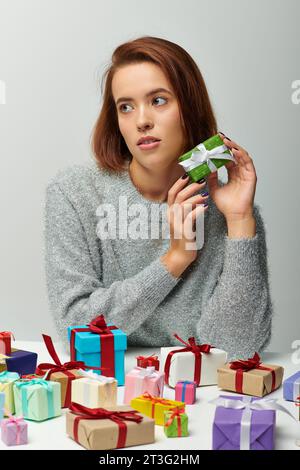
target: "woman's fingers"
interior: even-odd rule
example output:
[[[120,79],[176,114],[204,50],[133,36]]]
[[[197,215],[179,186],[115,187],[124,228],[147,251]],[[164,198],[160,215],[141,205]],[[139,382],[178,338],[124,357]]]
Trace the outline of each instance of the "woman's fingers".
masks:
[[[178,193],[175,199],[175,202],[180,203],[184,202],[185,200],[193,195],[198,191],[201,189],[203,189],[206,183],[207,182],[202,182],[204,183],[193,183],[179,192]]]
[[[194,183],[187,185],[189,181],[189,177],[185,178],[179,178],[170,189],[168,192],[168,204],[171,205],[175,202],[181,203],[182,202],[186,199],[192,195],[197,191],[205,186],[206,182],[200,183]]]
[[[225,145],[232,151],[233,155],[236,160],[238,164],[242,165],[248,170],[252,170],[254,167],[253,161],[246,149],[245,149],[234,141],[230,139],[221,133],[219,133]]]
[[[174,184],[169,190],[168,193],[168,197],[167,201],[170,206],[175,203],[175,199],[179,191],[180,191],[186,186],[189,181],[189,178],[187,174],[182,176],[187,176],[184,178],[182,177],[177,180]]]

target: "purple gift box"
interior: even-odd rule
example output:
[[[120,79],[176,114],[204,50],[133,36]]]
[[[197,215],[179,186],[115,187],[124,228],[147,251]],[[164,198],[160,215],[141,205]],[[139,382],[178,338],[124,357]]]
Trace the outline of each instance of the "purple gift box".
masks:
[[[300,371],[299,371],[294,374],[286,379],[283,383],[283,396],[285,400],[292,401],[298,401],[297,399],[300,394]]]
[[[10,358],[6,359],[6,363],[7,371],[13,372],[17,372],[21,375],[34,374],[36,369],[37,363],[37,353],[21,350],[13,350],[10,355]]]
[[[213,428],[213,450],[240,450],[241,438],[241,421],[246,409],[241,409],[227,408],[223,406],[217,406],[214,419]],[[272,410],[251,410],[250,441],[249,450],[270,450],[274,449],[274,441],[276,418],[276,411]],[[245,396],[236,396],[220,395],[221,398],[244,401]],[[246,397],[252,401],[261,400],[254,397]]]
[[[1,421],[1,439],[7,446],[28,444],[28,426],[24,419],[20,417],[21,418],[11,418],[5,419]]]

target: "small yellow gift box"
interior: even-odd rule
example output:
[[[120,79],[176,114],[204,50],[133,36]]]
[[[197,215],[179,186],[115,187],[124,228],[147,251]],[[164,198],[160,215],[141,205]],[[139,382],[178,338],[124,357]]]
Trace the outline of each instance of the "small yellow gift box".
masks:
[[[147,416],[154,419],[156,425],[164,426],[164,411],[177,409],[185,410],[185,403],[183,402],[165,399],[160,397],[155,397],[147,392],[142,395],[131,400],[130,406],[134,409]]]

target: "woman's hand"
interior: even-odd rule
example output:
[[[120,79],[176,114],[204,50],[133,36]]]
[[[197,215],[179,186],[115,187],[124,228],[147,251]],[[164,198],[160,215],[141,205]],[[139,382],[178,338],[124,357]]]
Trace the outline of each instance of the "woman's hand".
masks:
[[[228,224],[241,222],[241,221],[253,219],[253,206],[257,180],[255,168],[252,160],[247,151],[235,142],[227,138],[223,134],[219,133],[225,145],[231,149],[237,163],[229,162],[225,165],[228,173],[228,183],[223,186],[219,186],[217,172],[211,173],[207,178],[210,196],[219,210],[225,217]]]
[[[197,255],[197,249],[191,249],[191,244],[195,245],[196,232],[194,230],[196,220],[199,215],[207,210],[207,206],[203,206],[208,197],[200,194],[195,194],[205,186],[205,182],[194,183],[187,185],[189,181],[188,175],[184,175],[184,177],[177,180],[173,186],[168,190],[168,211],[167,216],[170,229],[170,251],[176,254],[177,258],[188,265],[196,259]]]

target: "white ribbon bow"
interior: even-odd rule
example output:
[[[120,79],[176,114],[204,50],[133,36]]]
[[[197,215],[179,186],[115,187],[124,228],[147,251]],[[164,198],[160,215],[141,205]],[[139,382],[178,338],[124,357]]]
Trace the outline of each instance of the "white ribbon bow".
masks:
[[[138,396],[144,393],[143,388],[144,379],[147,377],[148,378],[154,378],[158,376],[158,372],[156,371],[154,366],[149,366],[146,368],[144,368],[137,366],[133,369],[139,373],[135,377],[139,380],[136,380],[135,391],[135,396]]]
[[[297,419],[283,406],[277,403],[277,399],[268,398],[264,399],[261,399],[251,402],[251,396],[246,396],[241,399],[235,400],[224,398],[217,398],[208,402],[217,406],[222,406],[226,408],[239,409],[244,409],[241,420],[240,443],[240,450],[250,450],[250,444],[251,446],[250,438],[251,422],[252,410],[276,410],[281,411],[287,414],[298,424]]]
[[[211,158],[227,160],[230,160],[237,163],[230,149],[224,144],[214,148],[210,150],[207,150],[203,143],[196,146],[197,150],[193,151],[190,158],[184,160],[178,163],[183,166],[186,172],[190,171],[201,164],[206,162],[211,172],[217,171],[217,167],[215,165],[211,160]],[[230,150],[230,154],[224,154],[225,150]]]
[[[88,378],[105,384],[108,383],[113,383],[116,379],[113,377],[109,377],[102,375],[97,374],[91,370],[87,371],[80,369],[79,370],[79,371],[83,376]]]

